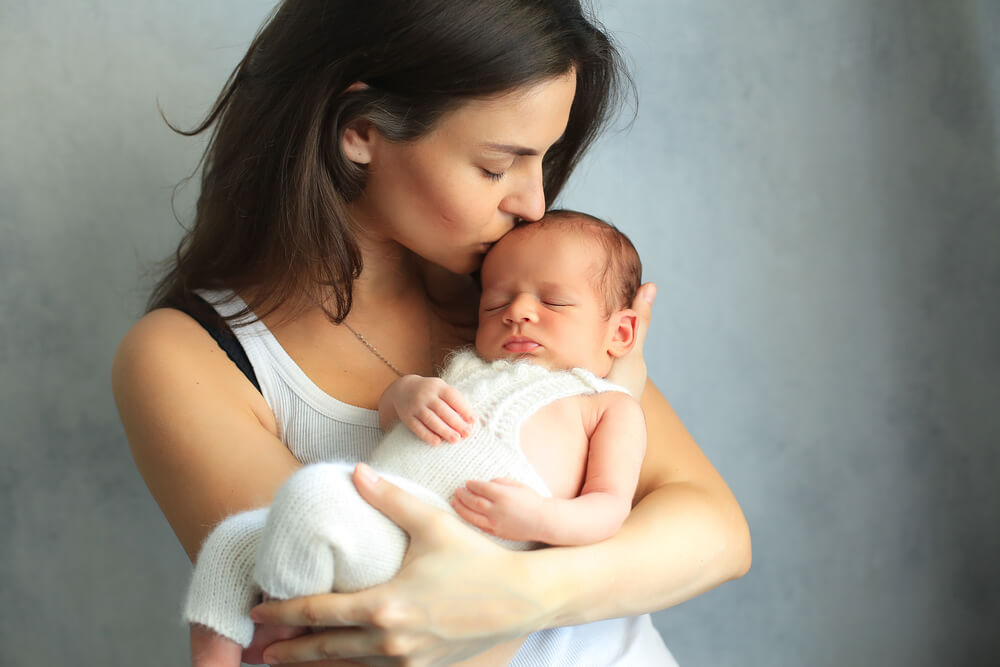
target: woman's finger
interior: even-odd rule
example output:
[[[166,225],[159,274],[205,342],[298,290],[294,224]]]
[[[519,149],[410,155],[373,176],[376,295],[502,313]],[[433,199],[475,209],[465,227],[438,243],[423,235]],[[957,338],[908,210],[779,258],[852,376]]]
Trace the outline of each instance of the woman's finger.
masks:
[[[291,639],[307,633],[308,629],[300,626],[282,625],[256,624],[252,641],[249,647],[243,650],[241,661],[250,664],[263,664],[262,653],[266,647],[278,641]]]
[[[413,650],[401,636],[390,639],[386,633],[365,628],[333,628],[292,640],[277,642],[266,648],[262,656],[267,664],[277,664],[292,663],[300,665],[309,661],[327,660],[331,658],[341,659],[344,665],[351,664],[377,665],[398,663],[398,657],[406,650]],[[354,662],[349,659],[363,659],[363,662]],[[323,667],[328,667],[329,662],[322,662]],[[378,656],[389,656],[382,659]]]
[[[251,618],[256,623],[260,623],[309,627],[356,626],[373,624],[373,615],[370,596],[364,596],[357,593],[339,593],[337,594],[323,594],[283,600],[272,600],[261,603],[251,610]]]
[[[369,466],[360,462],[356,467],[353,477],[356,488],[364,500],[382,513],[412,537],[415,532],[428,527],[443,517],[453,520],[456,525],[462,525],[445,511],[431,506],[383,478]]]

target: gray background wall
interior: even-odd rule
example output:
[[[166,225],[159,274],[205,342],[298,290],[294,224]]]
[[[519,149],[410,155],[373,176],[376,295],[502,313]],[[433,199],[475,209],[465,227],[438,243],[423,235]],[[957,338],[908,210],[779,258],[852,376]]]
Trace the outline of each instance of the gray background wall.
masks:
[[[742,502],[753,532],[755,561],[749,576],[655,617],[682,666],[987,665],[1000,661],[1000,496],[1000,161],[1000,4],[995,0],[603,1],[600,14],[631,55],[640,93],[639,115],[630,131],[609,134],[583,164],[561,203],[609,217],[631,233],[660,292],[647,354],[653,375]],[[175,618],[188,569],[185,558],[131,463],[109,393],[108,370],[117,341],[138,314],[149,284],[142,273],[174,246],[180,232],[170,213],[171,189],[197,162],[201,144],[172,134],[157,116],[156,99],[174,121],[190,124],[205,110],[271,4],[260,0],[201,2],[5,0],[0,4],[0,435],[0,662],[6,665],[179,665],[186,659],[185,631]],[[182,217],[190,213],[191,187],[177,201]]]

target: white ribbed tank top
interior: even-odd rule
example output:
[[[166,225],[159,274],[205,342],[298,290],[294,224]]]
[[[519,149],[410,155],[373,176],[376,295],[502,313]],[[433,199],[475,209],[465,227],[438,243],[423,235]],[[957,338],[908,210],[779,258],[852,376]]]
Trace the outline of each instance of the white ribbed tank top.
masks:
[[[234,328],[234,333],[245,351],[259,382],[262,395],[274,414],[279,437],[297,459],[305,464],[327,461],[358,461],[366,458],[382,436],[377,411],[347,404],[327,394],[314,384],[289,356],[264,324],[258,320]],[[647,614],[537,632],[530,635],[511,663],[509,667],[678,667]],[[199,291],[200,295],[213,306],[220,315],[228,317],[245,308],[245,303],[234,293],[227,291]]]

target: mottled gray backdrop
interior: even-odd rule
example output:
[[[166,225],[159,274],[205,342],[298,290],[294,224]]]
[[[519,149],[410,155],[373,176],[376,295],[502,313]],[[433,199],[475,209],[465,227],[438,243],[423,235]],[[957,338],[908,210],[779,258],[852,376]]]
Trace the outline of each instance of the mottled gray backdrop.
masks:
[[[633,127],[608,134],[583,164],[561,203],[611,218],[632,235],[660,292],[647,351],[653,375],[742,502],[754,536],[754,566],[748,577],[658,615],[656,621],[683,666],[1000,665],[1000,177],[1000,2],[996,0],[604,0],[599,11],[631,56],[641,98]],[[0,664],[180,666],[186,658],[185,632],[176,617],[188,563],[132,465],[109,391],[109,365],[118,340],[142,309],[152,262],[170,251],[181,233],[169,210],[172,186],[194,168],[203,143],[171,134],[157,114],[157,101],[171,119],[190,126],[204,112],[269,8],[269,1],[1,0],[0,17],[0,435]],[[178,214],[188,218],[196,186],[177,197]]]

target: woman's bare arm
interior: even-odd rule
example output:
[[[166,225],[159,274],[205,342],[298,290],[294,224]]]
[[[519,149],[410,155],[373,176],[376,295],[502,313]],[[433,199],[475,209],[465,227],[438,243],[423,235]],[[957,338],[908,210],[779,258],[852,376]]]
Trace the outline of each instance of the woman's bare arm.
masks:
[[[269,505],[276,489],[301,465],[275,435],[273,418],[262,397],[199,324],[178,310],[162,309],[147,314],[127,333],[117,351],[111,375],[114,395],[136,465],[188,555],[193,561],[204,538],[221,519],[238,511]]]
[[[269,505],[280,485],[302,465],[277,437],[273,415],[261,396],[201,326],[181,312],[163,308],[147,314],[126,334],[116,354],[111,377],[114,395],[136,465],[192,562],[207,534],[224,518],[239,511]],[[256,641],[243,655],[245,661],[259,663],[263,647]],[[336,659],[315,663],[317,667],[336,667],[345,663]]]
[[[723,480],[694,442],[658,389],[650,382],[641,402],[646,412],[649,442],[634,507],[620,532],[610,540],[573,549],[547,550],[531,553],[541,586],[550,581],[546,597],[558,604],[551,625],[572,625],[606,618],[642,613],[673,606],[748,572],[751,559],[750,535],[743,513]],[[594,572],[615,572],[615,578],[594,577]]]

